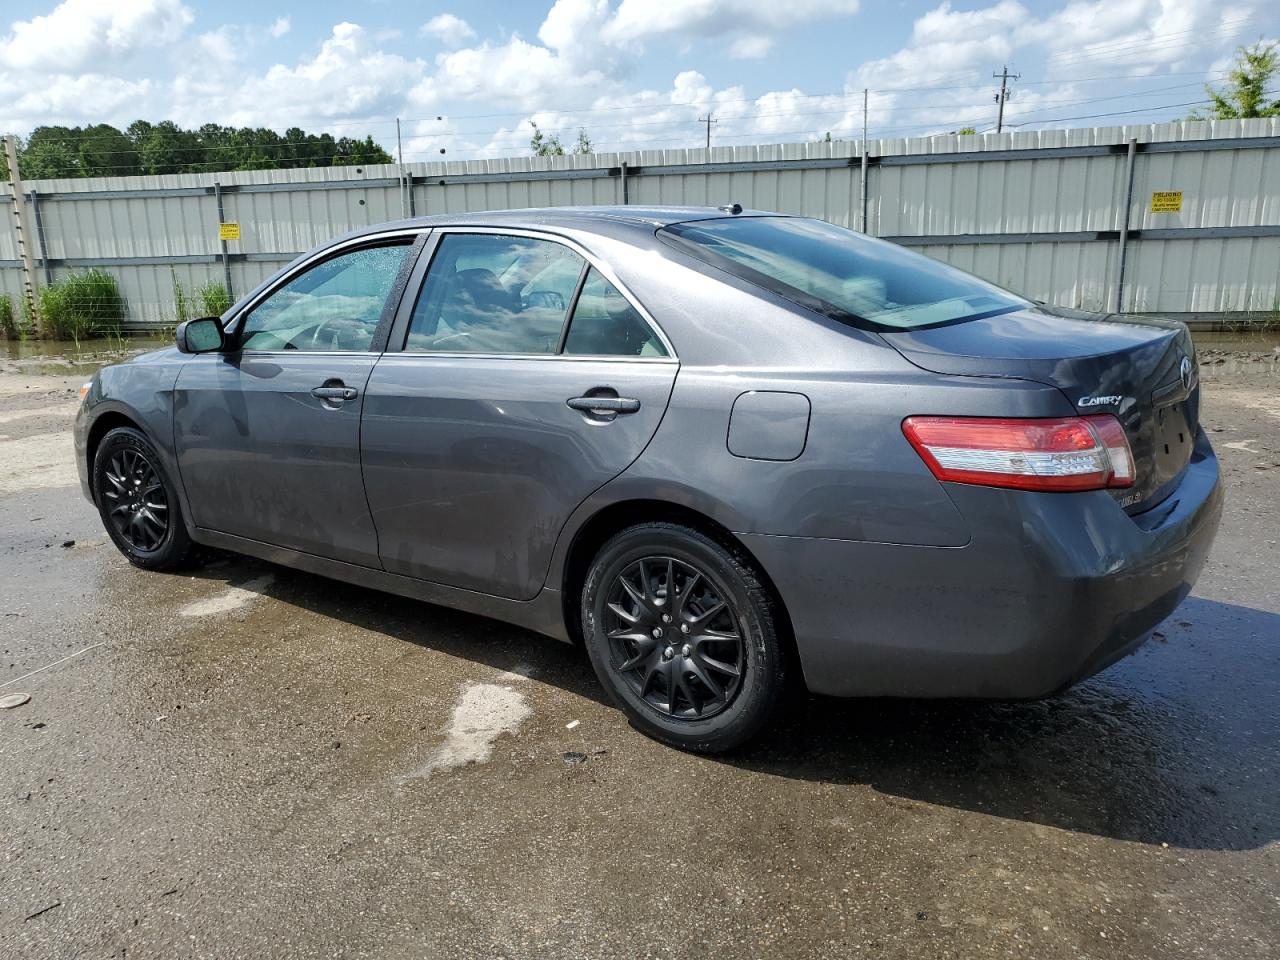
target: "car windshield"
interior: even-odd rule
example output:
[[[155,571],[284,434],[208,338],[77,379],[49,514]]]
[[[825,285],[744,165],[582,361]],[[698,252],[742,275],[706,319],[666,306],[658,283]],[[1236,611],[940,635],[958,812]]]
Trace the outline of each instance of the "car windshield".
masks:
[[[703,260],[835,319],[874,329],[899,330],[935,326],[1007,312],[1028,306],[1028,301],[957,269],[889,243],[814,219],[785,217],[734,217],[672,224],[662,229],[659,234]]]

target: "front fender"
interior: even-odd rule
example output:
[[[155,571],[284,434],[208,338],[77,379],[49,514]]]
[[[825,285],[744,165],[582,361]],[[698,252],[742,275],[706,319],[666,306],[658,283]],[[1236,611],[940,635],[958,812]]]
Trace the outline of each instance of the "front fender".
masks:
[[[91,479],[91,440],[97,442],[100,425],[128,421],[144,433],[159,454],[162,466],[176,487],[184,517],[189,517],[190,513],[179,474],[174,440],[173,409],[174,388],[182,363],[176,351],[162,351],[130,362],[104,367],[93,376],[88,393],[77,414],[73,432],[77,467],[84,495],[93,502]]]

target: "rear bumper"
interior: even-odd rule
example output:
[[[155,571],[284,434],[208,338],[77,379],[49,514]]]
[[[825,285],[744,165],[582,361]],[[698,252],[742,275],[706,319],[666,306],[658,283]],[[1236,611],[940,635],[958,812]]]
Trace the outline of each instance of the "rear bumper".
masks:
[[[1219,523],[1223,496],[1216,457],[1202,432],[1180,485],[1160,506],[1144,515],[1129,518],[1107,492],[1056,495],[948,484],[948,490],[974,534],[964,547],[931,547],[756,535],[742,537],[777,585],[791,618],[807,684],[816,693],[844,696],[1035,698],[1048,695],[1095,673],[1136,648],[1191,590],[1205,562]]]

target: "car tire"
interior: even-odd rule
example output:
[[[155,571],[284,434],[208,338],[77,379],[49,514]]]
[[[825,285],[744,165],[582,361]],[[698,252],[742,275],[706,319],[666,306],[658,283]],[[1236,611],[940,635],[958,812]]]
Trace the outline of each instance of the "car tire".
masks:
[[[713,753],[729,750],[749,740],[766,725],[781,700],[788,678],[786,649],[778,628],[782,620],[778,606],[746,553],[681,524],[654,522],[635,525],[615,535],[599,549],[587,573],[581,598],[581,626],[586,649],[599,680],[638,730],[663,743],[692,752]]]
[[[193,544],[183,519],[176,489],[153,445],[139,430],[120,426],[109,431],[99,443],[92,467],[93,491],[105,529],[117,547],[131,563],[143,569],[159,571],[177,569],[191,559]]]

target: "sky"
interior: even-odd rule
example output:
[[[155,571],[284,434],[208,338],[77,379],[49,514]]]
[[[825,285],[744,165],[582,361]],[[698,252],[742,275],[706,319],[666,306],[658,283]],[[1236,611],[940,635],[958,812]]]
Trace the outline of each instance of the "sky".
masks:
[[[870,137],[920,136],[971,126],[980,131],[995,129],[997,73],[1005,64],[1016,75],[1004,120],[1013,130],[1165,121],[1184,116],[1205,98],[1204,83],[1221,81],[1237,46],[1280,35],[1280,5],[1271,0],[1002,0],[987,2],[883,0],[460,0],[456,2],[200,0],[5,0],[0,13],[0,131],[26,135],[37,125],[111,123],[122,128],[135,119],[308,129],[375,139],[396,153],[396,117],[401,118],[405,161],[528,155],[531,120],[570,146],[583,128],[598,151],[703,146],[710,114],[712,143],[719,146],[861,136],[865,87]]]

